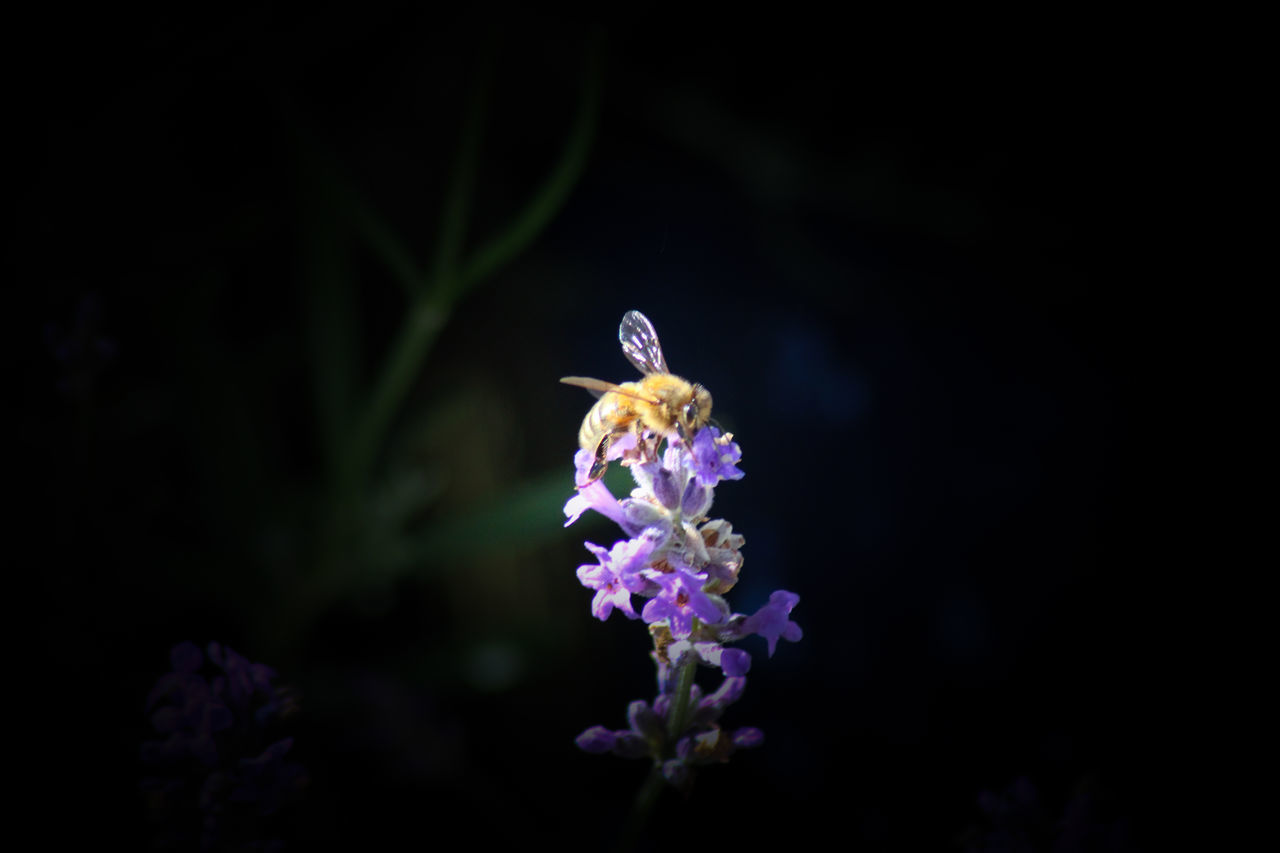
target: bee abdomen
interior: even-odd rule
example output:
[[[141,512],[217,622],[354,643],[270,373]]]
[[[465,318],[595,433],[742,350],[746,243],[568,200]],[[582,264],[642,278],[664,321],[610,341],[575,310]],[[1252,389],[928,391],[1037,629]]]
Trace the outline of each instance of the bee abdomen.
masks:
[[[579,436],[580,448],[595,451],[603,437],[625,431],[635,419],[636,415],[622,403],[618,395],[609,393],[599,399],[592,407],[584,418],[580,428]]]
[[[581,448],[594,451],[600,439],[609,429],[603,410],[608,400],[607,396],[597,401],[588,412],[582,422],[579,434],[579,442]]]

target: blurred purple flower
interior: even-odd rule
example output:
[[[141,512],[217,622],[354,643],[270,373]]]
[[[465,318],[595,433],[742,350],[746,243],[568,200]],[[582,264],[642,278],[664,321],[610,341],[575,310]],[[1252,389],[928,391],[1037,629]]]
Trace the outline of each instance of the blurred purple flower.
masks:
[[[628,728],[611,731],[602,726],[594,726],[581,733],[575,741],[584,751],[596,754],[612,753],[625,758],[653,758],[662,763],[663,772],[669,782],[682,789],[692,782],[692,768],[714,763],[725,763],[736,750],[756,747],[763,742],[763,733],[752,726],[730,731],[722,729],[717,722],[725,709],[741,696],[745,683],[744,678],[726,678],[717,692],[704,697],[697,684],[692,687],[690,699],[695,710],[690,723],[673,742],[670,730],[671,698],[669,694],[660,694],[651,705],[643,700],[632,701],[628,710]]]
[[[161,676],[147,696],[145,707],[153,728],[163,739],[144,741],[140,756],[147,773],[141,782],[154,832],[154,845],[160,849],[189,848],[220,849],[270,843],[268,817],[299,797],[307,779],[301,765],[288,759],[294,739],[283,734],[281,724],[297,712],[297,698],[289,688],[274,686],[276,674],[270,667],[252,662],[219,643],[209,643],[206,656],[193,642],[181,642],[170,651],[172,671]]]
[[[778,590],[771,594],[769,602],[746,620],[743,626],[744,632],[757,634],[765,638],[768,644],[768,654],[772,658],[779,636],[791,642],[799,642],[804,634],[798,624],[789,619],[789,613],[799,601],[799,596],[784,590]]]
[[[1046,808],[1035,785],[1027,777],[1020,777],[1000,793],[983,790],[976,799],[984,818],[983,825],[972,827],[967,833],[965,848],[970,853],[1085,853],[1093,851],[1112,853],[1127,853],[1136,849],[1130,836],[1127,817],[1106,815],[1088,782],[1082,783],[1059,816]]]

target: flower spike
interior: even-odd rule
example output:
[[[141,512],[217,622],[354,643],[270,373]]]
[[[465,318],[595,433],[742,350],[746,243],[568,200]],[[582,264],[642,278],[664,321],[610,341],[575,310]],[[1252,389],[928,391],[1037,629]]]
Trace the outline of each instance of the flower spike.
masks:
[[[751,615],[733,613],[723,596],[737,584],[742,567],[744,538],[724,519],[707,519],[718,483],[742,478],[741,449],[731,436],[708,424],[688,442],[671,435],[661,456],[653,449],[662,437],[643,433],[627,464],[637,487],[626,497],[615,497],[601,479],[586,481],[594,460],[591,453],[580,449],[575,458],[577,490],[564,507],[568,527],[590,509],[614,521],[626,536],[608,548],[585,542],[598,561],[578,567],[579,582],[594,592],[591,614],[602,621],[618,609],[629,619],[643,619],[653,637],[659,692],[651,703],[639,700],[630,705],[627,728],[616,730],[594,725],[578,735],[577,744],[585,752],[649,758],[670,785],[687,792],[697,767],[727,761],[735,751],[761,745],[764,735],[758,728],[722,729],[718,719],[744,692],[751,663],[750,653],[727,645],[755,633],[766,640],[771,658],[780,638],[796,643],[803,636],[799,625],[789,618],[800,597],[784,589],[773,592],[767,604]],[[707,695],[692,679],[699,666],[721,671],[720,688]],[[612,448],[610,458],[623,455],[618,448]],[[643,599],[643,606],[633,603],[633,595]]]

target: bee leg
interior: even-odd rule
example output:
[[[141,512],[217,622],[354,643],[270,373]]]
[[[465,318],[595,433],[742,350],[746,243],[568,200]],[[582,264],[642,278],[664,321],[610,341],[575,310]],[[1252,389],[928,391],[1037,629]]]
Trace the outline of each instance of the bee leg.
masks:
[[[648,462],[656,461],[658,457],[657,452],[658,443],[661,441],[661,437],[656,437],[651,441],[646,441],[645,436],[645,428],[642,422],[637,420],[633,426],[633,430],[636,438],[636,445],[644,460]]]
[[[611,441],[611,434],[606,433],[600,440],[595,451],[595,456],[588,477],[588,482],[593,482],[601,478],[607,469],[608,462],[606,458]]]

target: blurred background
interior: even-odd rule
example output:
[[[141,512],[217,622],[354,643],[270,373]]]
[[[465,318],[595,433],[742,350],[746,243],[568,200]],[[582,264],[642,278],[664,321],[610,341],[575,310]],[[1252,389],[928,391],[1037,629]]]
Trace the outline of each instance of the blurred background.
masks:
[[[427,846],[460,829],[478,846],[551,841],[567,849],[608,849],[647,769],[639,762],[581,754],[572,738],[591,724],[623,728],[627,703],[655,692],[643,625],[594,619],[573,570],[619,534],[598,517],[562,528],[579,422],[593,401],[557,377],[633,378],[616,342],[619,318],[634,307],[655,321],[672,368],[712,389],[717,420],[742,444],[744,480],[721,485],[713,511],[746,537],[744,578],[729,600],[751,613],[778,587],[797,592],[804,639],[767,658],[757,637],[747,692],[724,722],[764,728],[766,745],[701,774],[690,801],[662,800],[645,839],[749,844],[767,829],[837,834],[852,849],[1141,849],[1160,813],[1153,719],[1165,699],[1153,630],[1145,395],[1152,288],[1138,271],[1149,152],[1141,75],[1126,70],[1124,37],[1056,48],[1037,37],[1001,56],[938,41],[895,53],[879,25],[707,34],[650,20],[609,27],[411,8],[354,18],[336,7],[296,17],[277,10],[32,23],[19,115],[11,345],[19,354],[18,473],[32,478],[15,531],[37,537],[39,556],[9,563],[39,620],[21,641],[39,680],[34,788],[53,813],[84,816],[48,832],[151,842],[158,828],[209,816],[188,803],[178,810],[140,792],[142,743],[156,738],[147,698],[180,641],[219,642],[273,669],[296,701],[263,738],[290,736],[307,784],[254,829],[297,848]]]

